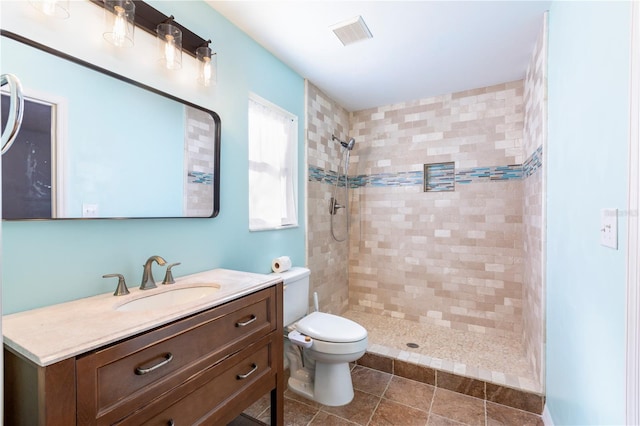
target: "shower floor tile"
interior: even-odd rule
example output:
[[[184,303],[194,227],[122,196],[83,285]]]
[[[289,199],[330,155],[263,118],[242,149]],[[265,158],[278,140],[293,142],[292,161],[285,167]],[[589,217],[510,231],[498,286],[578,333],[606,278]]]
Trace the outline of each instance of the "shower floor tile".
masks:
[[[369,337],[369,345],[368,352],[424,366],[458,375],[532,392],[541,393],[543,388],[535,379],[532,369],[524,356],[524,350],[521,342],[503,337],[452,329],[435,325],[418,323],[401,319],[349,310],[341,315],[357,322],[367,329]]]

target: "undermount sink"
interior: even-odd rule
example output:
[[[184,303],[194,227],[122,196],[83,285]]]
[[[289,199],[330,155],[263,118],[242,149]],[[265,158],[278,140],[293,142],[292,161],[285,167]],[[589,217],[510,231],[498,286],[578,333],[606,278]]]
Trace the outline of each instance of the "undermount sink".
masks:
[[[220,290],[219,285],[213,284],[207,284],[207,285],[178,288],[167,291],[152,294],[129,301],[115,308],[118,311],[140,311],[167,308],[196,301],[207,297]]]

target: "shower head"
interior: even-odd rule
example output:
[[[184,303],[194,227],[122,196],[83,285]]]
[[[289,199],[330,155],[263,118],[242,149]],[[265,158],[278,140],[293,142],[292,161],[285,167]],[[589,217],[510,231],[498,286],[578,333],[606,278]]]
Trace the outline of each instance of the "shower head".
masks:
[[[341,145],[343,147],[350,151],[352,150],[355,144],[355,140],[354,138],[350,138],[348,142],[345,142],[341,140],[334,135],[332,135],[332,140],[337,140]]]
[[[347,142],[349,143],[341,142],[341,145],[350,151],[352,150],[355,144],[355,139],[353,138],[349,138],[351,139]]]

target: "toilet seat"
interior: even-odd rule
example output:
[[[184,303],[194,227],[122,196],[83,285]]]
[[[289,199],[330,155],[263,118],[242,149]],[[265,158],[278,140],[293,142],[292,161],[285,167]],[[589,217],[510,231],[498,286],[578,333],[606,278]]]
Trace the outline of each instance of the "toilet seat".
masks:
[[[315,311],[298,321],[296,328],[299,332],[316,340],[337,344],[344,343],[352,343],[359,342],[367,338],[367,330],[359,324],[346,318],[326,313]]]

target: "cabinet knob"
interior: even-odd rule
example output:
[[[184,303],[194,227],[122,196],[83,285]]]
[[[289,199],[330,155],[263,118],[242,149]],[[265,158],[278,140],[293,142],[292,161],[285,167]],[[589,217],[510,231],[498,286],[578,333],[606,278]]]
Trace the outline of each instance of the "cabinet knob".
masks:
[[[173,419],[169,419],[169,421],[167,423],[168,426],[175,426],[175,423]]]

